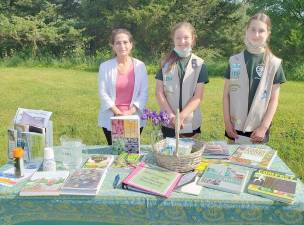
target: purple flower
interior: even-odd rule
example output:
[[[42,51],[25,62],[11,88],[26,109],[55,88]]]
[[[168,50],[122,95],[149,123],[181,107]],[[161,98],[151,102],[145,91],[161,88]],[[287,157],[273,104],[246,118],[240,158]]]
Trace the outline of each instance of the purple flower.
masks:
[[[162,125],[166,126],[169,125],[170,121],[169,115],[164,111],[162,111],[158,114],[156,111],[152,111],[146,108],[146,109],[143,110],[143,114],[141,115],[141,119],[144,120],[150,120],[152,122],[153,126],[157,126]]]

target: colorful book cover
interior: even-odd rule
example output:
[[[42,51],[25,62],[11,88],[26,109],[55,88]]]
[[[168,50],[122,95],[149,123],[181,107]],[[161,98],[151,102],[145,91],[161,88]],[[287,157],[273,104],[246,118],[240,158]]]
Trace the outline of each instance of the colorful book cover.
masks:
[[[210,164],[204,172],[201,177],[198,181],[198,184],[207,187],[212,188],[218,190],[234,193],[238,194],[242,193],[245,187],[246,183],[246,178],[248,177],[249,171],[247,171],[243,169],[239,169],[231,166],[232,165],[218,164]]]
[[[214,156],[218,157],[227,158],[229,155],[229,148],[226,142],[222,141],[216,141],[212,142],[209,142],[206,144],[203,152],[203,156],[210,156],[210,157]]]
[[[112,164],[114,160],[114,156],[112,155],[91,155],[85,162],[83,165],[83,168],[90,169],[103,169],[107,168]]]
[[[134,153],[139,154],[140,152],[140,120],[138,116],[136,115],[132,115],[130,116],[121,116],[111,117],[112,139],[112,148],[115,152],[120,153],[124,151],[128,153]]]
[[[141,161],[143,159],[143,155],[133,153],[129,153],[123,152],[116,157],[111,167],[114,168],[125,168],[134,167],[138,165]]]
[[[231,162],[237,164],[245,166],[250,167],[261,169],[268,169],[271,165],[272,162],[275,157],[277,152],[271,148],[265,145],[241,145],[232,155],[229,159]]]
[[[282,202],[289,203],[293,203],[295,198],[296,192],[297,180],[295,176],[279,172],[267,170],[260,169],[255,172],[254,173],[249,182],[248,189],[248,193],[259,195],[268,198]]]
[[[107,170],[105,169],[101,170],[97,169],[78,169],[73,172],[68,178],[64,184],[61,191],[61,194],[70,195],[96,195],[98,192],[103,182],[106,175]]]
[[[65,181],[69,174],[69,171],[37,171],[31,178],[29,182],[27,182],[20,192],[20,196],[57,196],[60,194],[60,190]]]
[[[125,189],[136,190],[146,193],[160,196],[165,197],[169,197],[172,192],[177,184],[182,174],[176,172],[167,170],[156,166],[146,165],[144,163],[140,163],[123,181],[121,186]]]

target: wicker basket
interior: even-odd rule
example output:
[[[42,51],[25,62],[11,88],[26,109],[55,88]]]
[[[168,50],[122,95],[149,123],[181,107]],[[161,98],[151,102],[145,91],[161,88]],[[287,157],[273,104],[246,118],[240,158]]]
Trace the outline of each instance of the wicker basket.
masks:
[[[194,169],[198,166],[201,161],[201,158],[204,147],[204,143],[195,140],[196,142],[194,146],[192,147],[192,151],[190,154],[186,155],[176,155],[176,153],[173,155],[167,155],[160,153],[160,149],[164,148],[166,143],[165,139],[152,145],[153,149],[154,156],[158,165],[167,169],[182,173],[188,172]]]

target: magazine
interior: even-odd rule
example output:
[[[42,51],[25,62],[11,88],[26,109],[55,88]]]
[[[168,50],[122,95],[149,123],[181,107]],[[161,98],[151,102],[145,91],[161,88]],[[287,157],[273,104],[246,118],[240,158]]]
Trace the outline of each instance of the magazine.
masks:
[[[27,182],[20,192],[20,196],[59,196],[61,187],[68,176],[69,175],[69,171],[37,171],[31,178],[29,182]]]
[[[141,163],[122,181],[122,188],[127,189],[133,190],[146,193],[160,196],[165,197],[169,197],[172,192],[177,184],[182,174],[176,172],[167,170],[156,166],[148,165]]]
[[[259,169],[254,173],[249,182],[248,189],[248,193],[258,195],[274,200],[287,203],[293,203],[295,199],[296,192],[297,180],[295,176],[275,171]]]
[[[231,165],[219,164],[210,164],[204,172],[201,177],[198,181],[198,184],[207,187],[212,188],[218,190],[234,193],[238,194],[242,193],[244,189],[246,184],[246,180],[248,176],[249,172],[248,170],[240,169],[241,168],[232,167]]]
[[[68,178],[64,184],[61,191],[61,194],[68,195],[96,195],[100,189],[101,186],[104,180],[106,175],[107,169],[78,169],[72,173]]]
[[[229,159],[232,163],[255,168],[268,169],[271,165],[271,164],[277,153],[276,151],[269,147],[265,145],[241,145],[232,155]]]
[[[135,115],[130,115],[132,116],[121,116],[111,117],[112,143],[112,148],[115,152],[120,153],[124,151],[128,153],[134,153],[139,154],[140,152],[140,121],[139,116]]]

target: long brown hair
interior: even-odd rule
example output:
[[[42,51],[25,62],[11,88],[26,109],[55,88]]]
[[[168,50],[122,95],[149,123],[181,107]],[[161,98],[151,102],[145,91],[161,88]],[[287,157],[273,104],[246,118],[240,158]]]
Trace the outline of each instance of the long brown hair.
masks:
[[[196,32],[194,27],[188,22],[179,22],[172,27],[171,32],[171,38],[173,42],[174,38],[174,37],[176,30],[181,29],[179,28],[183,27],[190,30],[193,40],[193,45],[195,44],[196,38]],[[172,71],[171,70],[173,66],[180,58],[176,53],[174,50],[171,50],[167,56],[162,60],[161,64],[161,68],[162,68],[167,64],[168,66],[166,72]]]
[[[264,13],[263,12],[259,12],[252,16],[247,23],[246,27],[246,31],[248,29],[252,21],[255,20],[260,21],[266,24],[267,26],[267,30],[269,33],[269,35],[267,39],[268,42],[271,32],[271,26],[272,28],[270,17]],[[267,63],[271,54],[272,53],[270,47],[269,49],[268,43],[265,48],[265,54],[264,52],[263,62],[265,66]]]

